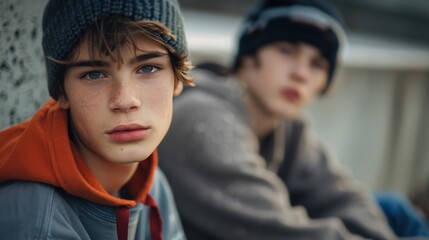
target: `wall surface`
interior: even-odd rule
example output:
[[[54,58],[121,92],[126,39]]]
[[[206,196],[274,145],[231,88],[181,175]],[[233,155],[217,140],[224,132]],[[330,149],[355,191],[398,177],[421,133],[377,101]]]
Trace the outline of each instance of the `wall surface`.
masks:
[[[0,3],[0,102],[0,129],[29,118],[41,105],[48,97],[45,66],[41,44],[42,31],[41,30],[41,22],[43,9],[47,1],[45,0],[30,1],[24,0],[1,0]]]
[[[357,179],[365,183],[371,190],[393,190],[405,193],[413,190],[428,179],[429,173],[429,152],[427,146],[429,142],[429,110],[427,106],[429,99],[429,70],[421,70],[417,71],[374,69],[348,67],[342,69],[337,76],[333,91],[328,95],[315,102],[311,109],[314,128],[320,137],[325,140],[336,155],[338,160],[350,169]]]

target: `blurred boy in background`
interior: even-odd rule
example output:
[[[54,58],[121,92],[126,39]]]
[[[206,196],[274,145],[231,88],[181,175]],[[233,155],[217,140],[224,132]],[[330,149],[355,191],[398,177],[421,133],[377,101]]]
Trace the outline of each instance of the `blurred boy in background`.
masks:
[[[227,76],[227,71],[213,65],[207,65],[194,71],[197,81],[197,88],[188,90],[176,100],[172,126],[160,147],[160,164],[172,186],[188,239],[330,239],[396,239],[383,215],[366,190],[360,186],[339,166],[333,161],[321,142],[312,136],[302,113],[315,98],[326,93],[331,86],[338,59],[347,41],[344,27],[337,11],[327,3],[315,0],[265,0],[256,5],[246,18],[241,31],[232,76]],[[169,161],[174,156],[174,162]]]

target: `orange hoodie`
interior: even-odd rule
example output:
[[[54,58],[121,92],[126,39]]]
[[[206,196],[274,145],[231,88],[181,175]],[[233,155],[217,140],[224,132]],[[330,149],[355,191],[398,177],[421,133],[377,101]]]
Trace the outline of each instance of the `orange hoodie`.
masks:
[[[24,180],[45,183],[61,188],[73,195],[100,204],[118,207],[120,206],[133,207],[139,202],[154,206],[155,204],[149,195],[157,165],[157,155],[156,151],[145,160],[140,163],[136,172],[127,184],[128,190],[135,199],[127,200],[115,197],[109,194],[104,190],[80,156],[77,149],[71,141],[68,134],[67,111],[61,109],[56,101],[51,99],[29,120],[4,130],[0,132],[0,183],[10,180]]]

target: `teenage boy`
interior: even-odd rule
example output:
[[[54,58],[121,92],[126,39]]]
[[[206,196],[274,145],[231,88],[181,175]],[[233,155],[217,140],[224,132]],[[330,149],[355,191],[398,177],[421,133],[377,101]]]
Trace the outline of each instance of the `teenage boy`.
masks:
[[[338,54],[346,42],[345,30],[337,13],[329,4],[314,0],[261,1],[246,18],[241,33],[232,77],[221,77],[215,73],[196,69],[194,73],[198,87],[187,91],[175,100],[174,115],[171,128],[160,147],[160,165],[170,182],[188,239],[266,239],[273,240],[298,239],[319,240],[350,239],[395,239],[383,216],[364,189],[353,182],[346,172],[334,163],[320,142],[313,138],[301,116],[302,112],[313,99],[327,91],[332,82]],[[225,72],[206,64],[219,73]]]
[[[192,84],[192,78],[187,75],[190,67],[182,20],[178,2],[174,0],[50,0],[45,9],[43,20],[43,48],[46,59],[49,92],[52,98],[29,120],[0,132],[0,231],[3,239],[163,239],[184,239],[183,232],[167,182],[157,167],[157,146],[165,135],[171,122],[173,97],[181,93],[183,82]]]

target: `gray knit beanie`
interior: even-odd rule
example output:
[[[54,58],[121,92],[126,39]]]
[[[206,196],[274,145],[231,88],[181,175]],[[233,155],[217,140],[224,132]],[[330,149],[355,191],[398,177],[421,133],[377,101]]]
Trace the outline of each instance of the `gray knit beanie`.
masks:
[[[96,21],[111,15],[121,15],[134,20],[146,20],[158,22],[164,25],[176,36],[175,40],[163,34],[159,35],[169,47],[170,45],[177,53],[188,52],[187,47],[184,30],[183,21],[179,5],[177,0],[50,0],[45,9],[43,19],[43,38],[42,43],[46,62],[49,94],[55,99],[59,98],[60,90],[60,81],[64,74],[65,66],[54,62],[46,57],[51,57],[58,60],[64,60],[69,56],[84,33],[87,27]]]

